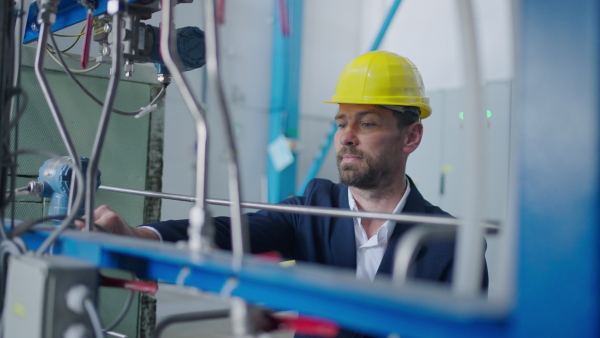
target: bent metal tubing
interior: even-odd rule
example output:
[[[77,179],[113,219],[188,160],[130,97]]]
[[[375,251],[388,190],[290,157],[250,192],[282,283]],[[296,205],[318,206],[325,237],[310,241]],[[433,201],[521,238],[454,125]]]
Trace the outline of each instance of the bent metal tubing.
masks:
[[[162,11],[161,15],[160,44],[160,51],[164,62],[171,74],[174,81],[177,85],[186,104],[195,122],[197,137],[196,172],[195,203],[190,212],[190,226],[188,230],[189,242],[190,250],[194,253],[199,253],[203,250],[208,250],[208,245],[211,240],[202,238],[202,229],[205,223],[206,162],[207,158],[207,140],[208,136],[205,118],[205,110],[195,99],[175,59],[177,55],[177,51],[172,47],[173,23],[173,8],[176,4],[176,0],[161,0]]]

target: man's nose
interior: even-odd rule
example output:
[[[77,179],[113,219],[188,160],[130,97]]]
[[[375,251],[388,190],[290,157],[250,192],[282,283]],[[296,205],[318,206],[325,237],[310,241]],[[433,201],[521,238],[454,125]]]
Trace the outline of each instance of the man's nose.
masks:
[[[342,129],[338,129],[339,137],[340,144],[347,146],[355,146],[358,144],[358,140],[354,128],[347,126],[346,128]]]

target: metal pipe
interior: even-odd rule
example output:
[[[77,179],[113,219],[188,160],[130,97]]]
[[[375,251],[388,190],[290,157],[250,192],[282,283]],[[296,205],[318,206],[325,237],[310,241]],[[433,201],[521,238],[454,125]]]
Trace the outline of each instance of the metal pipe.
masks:
[[[121,63],[122,57],[122,37],[121,22],[126,3],[122,0],[109,0],[107,10],[109,15],[113,15],[113,27],[115,27],[114,34],[114,52],[112,56],[111,76],[109,82],[105,99],[102,109],[98,127],[92,150],[87,169],[87,179],[85,183],[86,189],[85,212],[86,231],[93,231],[94,218],[93,215],[95,196],[95,188],[98,164],[102,150],[107,129],[114,102],[117,92],[118,84],[120,80],[122,67]]]
[[[417,254],[417,250],[421,244],[427,240],[442,240],[453,239],[456,234],[456,228],[442,227],[425,224],[421,224],[408,230],[401,238],[395,249],[393,262],[394,262],[392,273],[392,281],[395,286],[399,286],[405,283],[408,277],[413,260]]]
[[[229,151],[228,179],[230,200],[232,201],[230,214],[231,218],[232,240],[233,266],[234,270],[241,268],[244,253],[248,252],[249,244],[248,230],[242,220],[241,199],[238,160],[232,125],[220,77],[218,50],[217,24],[216,19],[215,4],[213,0],[205,0],[205,5],[204,10],[206,26],[205,36],[206,50],[206,66],[208,79],[208,83],[213,84],[217,92],[218,100],[226,130],[226,138]]]
[[[240,205],[245,208],[259,209],[264,210],[321,216],[327,216],[353,218],[354,217],[389,220],[406,223],[423,223],[441,225],[455,226],[460,223],[460,219],[446,217],[434,216],[424,216],[401,214],[391,214],[372,212],[367,212],[312,206],[303,206],[280,204],[271,204],[251,202],[241,202]],[[122,188],[101,185],[99,189],[108,191],[138,195],[142,196],[160,198],[190,202],[195,202],[195,197],[168,193],[163,193]],[[211,199],[207,198],[205,203],[216,205],[228,206],[232,203],[226,200],[218,199]],[[489,231],[494,232],[500,229],[497,225],[485,222],[481,222],[481,226]]]
[[[50,90],[43,67],[45,53],[48,37],[50,33],[50,28],[54,23],[57,10],[58,1],[54,0],[42,1],[38,21],[40,25],[40,30],[35,59],[34,70],[42,92],[46,100],[61,137],[69,155],[76,167],[81,168],[81,163],[73,143],[67,130],[63,119],[51,90]],[[68,214],[72,212],[73,198],[73,194],[70,194],[67,212]],[[71,186],[74,187],[77,185],[76,177],[72,175]],[[84,184],[82,181],[78,184]]]
[[[176,61],[177,51],[173,46],[173,8],[177,2],[176,0],[161,0],[161,5],[162,9],[161,18],[162,23],[160,33],[160,51],[164,62],[171,74],[174,81],[177,85],[186,104],[195,122],[197,137],[196,171],[195,204],[190,211],[190,226],[188,229],[189,247],[192,252],[198,253],[202,250],[208,250],[211,239],[205,238],[202,234],[202,228],[204,227],[206,218],[205,211],[206,173],[206,161],[208,152],[207,141],[208,136],[207,127],[204,115],[205,110],[195,99]]]
[[[478,225],[482,217],[484,196],[483,192],[484,180],[485,153],[484,148],[485,141],[484,134],[486,121],[484,117],[482,100],[483,96],[472,4],[471,0],[458,0],[457,4],[462,34],[462,43],[466,107],[465,126],[466,134],[465,141],[466,145],[465,158],[463,206],[464,218],[457,236],[457,248],[455,254],[454,276],[453,291],[458,295],[469,297],[476,297],[480,295],[481,276],[483,271],[484,255],[483,231]]]

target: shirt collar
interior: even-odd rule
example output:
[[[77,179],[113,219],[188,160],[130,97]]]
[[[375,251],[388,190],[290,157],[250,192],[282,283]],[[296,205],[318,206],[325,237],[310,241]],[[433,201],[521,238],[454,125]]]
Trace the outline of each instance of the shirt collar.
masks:
[[[391,236],[393,232],[397,222],[387,221],[381,227],[378,231],[376,236],[370,239],[374,241],[377,236],[376,242],[378,243],[387,242]],[[366,238],[366,234],[360,223],[360,217],[354,217],[355,234],[357,234],[357,243],[359,247],[363,245],[370,240]],[[409,180],[406,178],[406,188],[404,193],[401,199],[398,204],[393,211],[392,214],[400,214],[406,203],[409,194],[411,189]],[[348,201],[350,210],[355,211],[359,211],[354,198],[348,186]],[[358,237],[358,233],[362,234],[361,238]]]

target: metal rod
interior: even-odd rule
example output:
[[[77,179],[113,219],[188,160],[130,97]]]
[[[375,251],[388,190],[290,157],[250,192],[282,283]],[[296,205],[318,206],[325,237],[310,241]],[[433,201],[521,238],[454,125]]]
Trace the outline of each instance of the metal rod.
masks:
[[[422,224],[408,230],[402,237],[396,246],[394,254],[392,276],[392,280],[395,286],[401,286],[407,281],[412,263],[418,252],[417,251],[421,244],[427,240],[451,240],[455,238],[456,232],[456,228],[442,227],[426,224]]]
[[[95,198],[95,188],[98,164],[102,150],[107,129],[121,75],[122,47],[122,30],[120,29],[125,5],[124,0],[109,0],[110,15],[113,15],[113,25],[116,29],[114,31],[114,52],[112,56],[111,76],[109,82],[105,99],[102,109],[98,127],[94,143],[87,168],[86,181],[85,219],[86,223],[85,229],[88,231],[93,231],[94,218],[93,214]],[[114,5],[110,6],[111,1]]]
[[[49,0],[42,2],[38,22],[40,25],[40,31],[35,59],[34,70],[42,92],[46,100],[50,110],[66,149],[75,166],[81,169],[81,163],[73,143],[67,130],[63,119],[51,90],[50,90],[43,67],[46,46],[51,27],[56,14],[58,1]],[[73,198],[73,194],[70,192],[67,214],[72,213]],[[75,175],[71,180],[71,187],[76,186]],[[83,182],[78,183],[83,184]]]
[[[460,223],[460,219],[446,217],[434,216],[425,216],[401,214],[391,214],[372,212],[353,211],[341,209],[311,206],[301,206],[281,204],[271,204],[251,202],[241,202],[240,205],[245,208],[259,209],[264,210],[321,216],[329,216],[350,218],[355,217],[390,220],[407,223],[426,223],[431,224],[455,226]],[[100,185],[99,189],[108,191],[138,195],[142,196],[160,198],[190,202],[195,202],[195,197],[183,195],[138,190]],[[206,203],[216,205],[228,206],[232,203],[226,200],[206,198]],[[483,222],[481,226],[491,231],[496,231],[500,229],[498,225]]]
[[[202,231],[206,219],[205,210],[206,174],[206,162],[208,151],[207,143],[208,137],[207,127],[205,119],[205,110],[195,99],[178,65],[175,60],[177,53],[176,48],[173,48],[173,8],[178,1],[172,0],[161,0],[162,13],[161,18],[162,23],[160,33],[160,51],[164,62],[171,74],[174,81],[177,85],[186,104],[195,122],[197,137],[196,171],[195,204],[190,211],[190,226],[188,229],[189,247],[192,252],[198,253],[202,250],[208,250],[208,245],[212,239],[203,238]]]
[[[457,236],[457,248],[455,252],[454,278],[453,291],[458,295],[469,297],[476,297],[480,295],[480,288],[484,262],[484,253],[483,230],[478,225],[482,217],[484,196],[483,191],[484,182],[483,178],[485,162],[484,139],[485,123],[482,100],[483,96],[472,5],[472,0],[458,0],[457,4],[462,35],[463,64],[465,77],[465,124],[466,136],[464,182],[463,206],[464,214],[463,224],[459,229]]]
[[[224,94],[222,83],[220,78],[218,49],[217,24],[215,8],[215,0],[204,0],[205,5],[204,10],[206,26],[205,42],[206,44],[206,63],[208,83],[214,85],[217,92],[218,100],[226,130],[226,137],[229,153],[228,176],[230,205],[231,209],[230,214],[231,218],[232,240],[233,266],[234,270],[241,268],[244,253],[248,252],[249,244],[248,230],[242,220],[241,200],[239,170],[237,154],[232,125]]]

